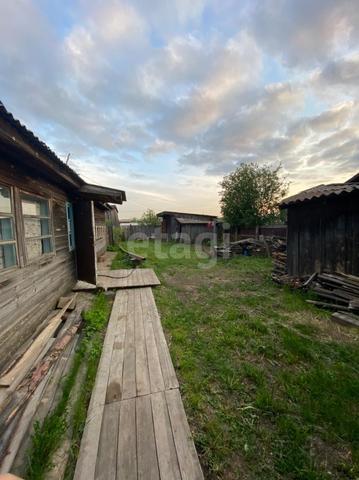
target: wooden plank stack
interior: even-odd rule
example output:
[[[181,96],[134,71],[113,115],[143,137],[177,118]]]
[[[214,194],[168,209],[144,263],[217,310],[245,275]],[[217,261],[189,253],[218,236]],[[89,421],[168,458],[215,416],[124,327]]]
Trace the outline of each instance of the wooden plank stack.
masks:
[[[283,281],[283,277],[287,276],[287,256],[286,252],[280,251],[274,251],[272,254],[273,259],[273,263],[272,278],[276,283],[282,283]]]
[[[74,296],[61,302],[64,307],[51,314],[46,326],[17,360],[0,378],[0,473],[11,471],[18,474],[22,474],[26,460],[26,455],[33,426],[35,420],[43,420],[49,411],[55,407],[57,401],[60,397],[62,385],[61,379],[68,371],[73,358],[79,337],[78,333],[82,323],[81,311],[89,305],[89,299],[84,297],[74,305]],[[70,305],[74,307],[73,311],[63,320],[64,314]]]
[[[359,325],[359,316],[355,313],[359,311],[359,277],[342,273],[321,273],[313,277],[310,287],[313,292],[321,299],[319,300],[307,300],[307,302],[321,307],[331,309],[336,311],[331,318],[338,323],[345,323],[357,326]]]
[[[261,240],[252,238],[247,238],[239,241],[232,242],[228,245],[219,246],[215,247],[216,256],[224,258],[230,258],[234,256],[242,255],[249,256],[270,256],[270,248],[266,240],[264,239]]]
[[[216,246],[215,251],[217,256],[220,257],[228,258],[239,255],[252,256],[271,256],[275,252],[285,252],[286,248],[286,242],[283,238],[272,236],[261,236],[258,238],[246,238],[227,244],[229,245]]]

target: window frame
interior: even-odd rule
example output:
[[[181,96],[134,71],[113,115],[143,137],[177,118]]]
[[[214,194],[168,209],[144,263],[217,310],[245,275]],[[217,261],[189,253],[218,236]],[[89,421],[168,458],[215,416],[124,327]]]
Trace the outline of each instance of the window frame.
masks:
[[[69,251],[70,252],[74,251],[76,248],[75,232],[74,213],[73,205],[71,202],[67,201],[65,205],[66,210],[67,228],[68,245]],[[69,211],[71,211],[71,215],[69,215]],[[71,237],[72,243],[70,240]]]
[[[54,235],[53,218],[52,199],[23,190],[19,188],[19,214],[21,215],[22,229],[22,244],[23,250],[24,266],[30,265],[49,258],[55,256],[56,252],[55,247]],[[50,234],[46,235],[42,235],[34,237],[25,237],[25,218],[47,219],[49,223]],[[24,214],[23,209],[22,202],[23,196],[32,198],[47,202],[48,206],[48,216],[40,215],[32,215]],[[52,249],[50,252],[43,253],[33,258],[29,259],[27,251],[26,242],[28,240],[40,240],[50,238],[51,245]]]
[[[15,204],[15,191],[13,186],[6,183],[0,180],[0,186],[8,189],[10,193],[10,201],[11,211],[10,213],[0,212],[0,217],[10,218],[12,225],[12,231],[14,239],[12,240],[0,240],[0,246],[5,245],[11,244],[15,246],[15,258],[16,264],[8,267],[0,269],[0,276],[7,273],[17,269],[20,267],[19,248],[17,233],[16,209]]]

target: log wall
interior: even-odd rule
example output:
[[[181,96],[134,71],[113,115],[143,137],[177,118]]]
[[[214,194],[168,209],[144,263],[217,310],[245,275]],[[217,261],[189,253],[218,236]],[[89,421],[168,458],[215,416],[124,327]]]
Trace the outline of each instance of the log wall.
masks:
[[[71,288],[75,281],[76,274],[75,253],[69,252],[67,232],[67,226],[65,205],[68,198],[67,194],[60,188],[37,176],[17,164],[6,159],[2,156],[0,160],[0,184],[12,187],[16,193],[21,191],[49,199],[52,212],[53,228],[54,251],[29,263],[23,258],[18,259],[20,265],[10,270],[0,271],[0,369],[10,362],[19,348],[33,336],[51,309],[55,307],[58,298]],[[15,218],[18,243],[21,232],[21,218]]]

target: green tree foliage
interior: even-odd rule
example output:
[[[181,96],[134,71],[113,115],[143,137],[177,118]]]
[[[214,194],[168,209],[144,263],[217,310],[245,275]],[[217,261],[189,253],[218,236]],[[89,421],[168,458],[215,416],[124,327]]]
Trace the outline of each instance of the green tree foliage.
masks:
[[[150,209],[147,209],[138,221],[139,224],[147,226],[159,226],[160,224],[160,220],[156,215],[154,211]]]
[[[220,193],[220,200],[222,212],[225,221],[232,225],[243,226],[252,226],[268,224],[280,220],[281,217],[278,205],[280,201],[285,195],[288,189],[288,182],[280,174],[281,167],[272,168],[268,165],[260,166],[255,163],[251,163],[242,165],[229,175],[224,177],[220,185],[222,189]]]

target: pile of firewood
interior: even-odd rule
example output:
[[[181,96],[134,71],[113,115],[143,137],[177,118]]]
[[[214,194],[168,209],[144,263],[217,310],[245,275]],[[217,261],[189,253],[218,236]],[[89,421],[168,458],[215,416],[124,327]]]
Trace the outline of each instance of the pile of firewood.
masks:
[[[306,282],[305,286],[310,288],[319,298],[319,300],[307,300],[307,302],[323,308],[331,309],[336,311],[332,316],[333,320],[343,323],[359,326],[359,316],[355,314],[359,312],[359,277],[340,273],[322,273],[315,274]]]
[[[286,252],[278,251],[276,251],[272,253],[273,260],[272,279],[277,283],[282,283],[283,281],[283,277],[287,276],[287,257]]]
[[[0,374],[0,472],[12,471],[20,473],[24,465],[34,422],[43,420],[48,413],[54,408],[61,395],[62,384],[61,380],[67,373],[71,365],[79,338],[79,333],[82,323],[82,311],[89,306],[89,299],[84,295],[81,299],[76,301],[77,293],[72,297],[62,297],[59,302],[59,309],[53,312],[45,322],[45,326],[31,341],[12,364]],[[67,315],[68,309],[73,311]]]
[[[230,258],[234,256],[242,255],[249,256],[270,256],[271,252],[270,246],[266,239],[248,238],[232,242],[228,245],[219,246],[215,248],[216,255],[219,257]]]

